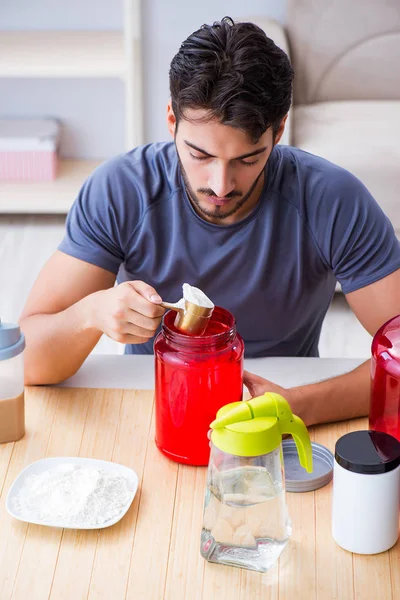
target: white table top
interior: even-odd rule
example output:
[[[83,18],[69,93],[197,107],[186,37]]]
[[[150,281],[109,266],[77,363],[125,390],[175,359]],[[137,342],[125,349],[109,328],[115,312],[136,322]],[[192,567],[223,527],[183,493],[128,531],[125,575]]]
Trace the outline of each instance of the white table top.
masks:
[[[59,386],[66,387],[109,388],[120,389],[154,389],[154,356],[144,355],[114,355],[92,354],[87,359],[79,371]],[[366,359],[331,358],[266,357],[268,358],[245,359],[244,363],[245,369],[272,381],[284,387],[291,387],[315,382],[326,379],[351,371]]]

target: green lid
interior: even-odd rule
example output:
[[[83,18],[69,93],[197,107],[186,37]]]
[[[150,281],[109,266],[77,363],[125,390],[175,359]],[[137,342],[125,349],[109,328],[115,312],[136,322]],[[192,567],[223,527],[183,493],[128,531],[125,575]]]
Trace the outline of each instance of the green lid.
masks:
[[[248,401],[236,402],[226,405],[219,410],[216,419],[210,425],[212,430],[211,439],[214,445],[223,451],[233,455],[242,456],[259,456],[273,451],[280,446],[282,439],[282,434],[292,434],[299,456],[300,463],[308,472],[312,472],[312,450],[307,428],[301,419],[292,413],[290,406],[286,400],[279,394],[270,392]]]

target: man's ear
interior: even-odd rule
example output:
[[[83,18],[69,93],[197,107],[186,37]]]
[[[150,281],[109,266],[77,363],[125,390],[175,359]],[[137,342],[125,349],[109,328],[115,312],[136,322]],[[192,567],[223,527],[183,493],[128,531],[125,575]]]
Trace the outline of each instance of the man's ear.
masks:
[[[285,124],[288,117],[288,114],[286,114],[283,118],[280,124],[276,134],[274,138],[274,144],[278,144],[283,134],[285,128]]]
[[[172,108],[171,102],[169,102],[167,106],[167,124],[169,132],[173,138],[175,138],[176,128],[177,127],[176,118]]]

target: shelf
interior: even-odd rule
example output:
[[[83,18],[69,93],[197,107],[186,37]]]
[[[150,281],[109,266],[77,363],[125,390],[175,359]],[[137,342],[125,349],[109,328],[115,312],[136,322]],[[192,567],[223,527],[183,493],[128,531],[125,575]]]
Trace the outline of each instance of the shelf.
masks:
[[[74,201],[84,181],[102,161],[72,160],[61,160],[58,177],[54,181],[46,182],[0,182],[0,213],[51,214],[66,214]]]
[[[124,78],[127,71],[127,64],[124,51],[124,38],[122,32],[96,31],[45,31],[39,32],[35,31],[21,32],[0,31],[0,77],[54,77],[58,78],[73,77],[117,77]]]

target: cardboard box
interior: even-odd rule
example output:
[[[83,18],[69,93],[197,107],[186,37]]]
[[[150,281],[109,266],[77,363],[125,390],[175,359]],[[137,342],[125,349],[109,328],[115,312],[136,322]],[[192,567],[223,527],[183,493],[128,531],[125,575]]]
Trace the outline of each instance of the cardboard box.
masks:
[[[57,175],[58,161],[58,150],[60,134],[60,124],[54,119],[0,119],[0,180],[7,181],[46,181],[55,179]]]

